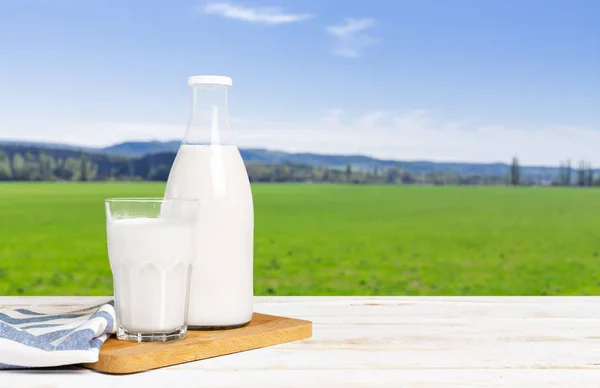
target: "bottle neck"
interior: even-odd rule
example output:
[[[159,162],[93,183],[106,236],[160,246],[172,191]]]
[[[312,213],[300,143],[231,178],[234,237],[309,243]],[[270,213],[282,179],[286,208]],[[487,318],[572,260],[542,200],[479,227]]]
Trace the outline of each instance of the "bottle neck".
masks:
[[[235,145],[235,143],[229,122],[227,103],[227,87],[219,85],[197,85],[192,87],[192,102],[189,120],[186,134],[183,141],[184,144],[199,145]]]

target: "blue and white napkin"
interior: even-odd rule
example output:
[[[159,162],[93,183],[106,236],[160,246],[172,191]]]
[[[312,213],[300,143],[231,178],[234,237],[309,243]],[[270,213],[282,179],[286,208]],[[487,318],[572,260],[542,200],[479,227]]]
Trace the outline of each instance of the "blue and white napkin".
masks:
[[[115,332],[116,326],[115,310],[111,302],[82,309],[66,312],[52,313],[22,309],[0,308],[0,369],[17,368],[50,367],[98,361],[100,347],[109,336]]]

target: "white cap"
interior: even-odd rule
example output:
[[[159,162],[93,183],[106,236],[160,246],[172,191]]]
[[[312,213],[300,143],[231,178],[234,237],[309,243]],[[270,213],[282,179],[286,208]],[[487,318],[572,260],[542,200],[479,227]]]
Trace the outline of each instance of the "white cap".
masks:
[[[188,86],[199,85],[215,85],[232,86],[232,80],[230,77],[222,76],[192,76],[188,78]]]

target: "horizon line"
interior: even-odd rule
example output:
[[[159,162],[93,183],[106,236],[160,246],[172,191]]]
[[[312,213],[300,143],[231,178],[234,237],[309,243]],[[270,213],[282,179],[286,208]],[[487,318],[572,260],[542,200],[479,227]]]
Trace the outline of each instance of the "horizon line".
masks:
[[[272,152],[281,152],[293,155],[308,154],[324,156],[357,157],[363,157],[373,159],[374,161],[387,162],[393,162],[444,164],[459,164],[482,165],[503,165],[510,166],[512,162],[494,161],[485,162],[465,161],[437,161],[425,159],[393,159],[381,158],[367,154],[360,154],[352,153],[348,154],[342,153],[329,153],[306,151],[289,151],[264,147],[244,147],[235,145],[241,150],[258,150]],[[76,148],[84,150],[88,149],[102,151],[109,148],[129,143],[157,143],[164,144],[174,142],[181,142],[182,140],[175,139],[169,140],[159,140],[155,139],[143,140],[126,140],[106,146],[87,146],[70,143],[60,142],[4,139],[0,138],[0,145],[13,143],[15,146],[28,144],[35,145],[58,146],[64,146]],[[540,164],[534,165],[520,165],[520,167],[535,168],[560,168],[563,161],[559,161],[559,165],[544,165]],[[576,164],[570,168],[577,171]],[[591,170],[600,170],[600,168],[596,169]]]

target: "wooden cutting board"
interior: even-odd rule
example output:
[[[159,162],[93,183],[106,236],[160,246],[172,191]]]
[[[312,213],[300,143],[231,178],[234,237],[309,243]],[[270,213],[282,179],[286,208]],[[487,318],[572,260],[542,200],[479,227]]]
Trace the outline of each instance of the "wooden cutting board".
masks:
[[[252,321],[247,325],[238,329],[201,331],[189,330],[186,338],[163,343],[136,343],[118,340],[114,336],[108,339],[102,346],[98,361],[94,363],[82,364],[84,367],[112,374],[125,374],[149,370],[182,363],[250,350],[308,338],[312,336],[312,323],[308,321],[284,317],[254,313]]]

